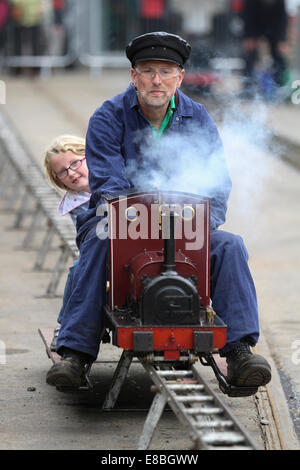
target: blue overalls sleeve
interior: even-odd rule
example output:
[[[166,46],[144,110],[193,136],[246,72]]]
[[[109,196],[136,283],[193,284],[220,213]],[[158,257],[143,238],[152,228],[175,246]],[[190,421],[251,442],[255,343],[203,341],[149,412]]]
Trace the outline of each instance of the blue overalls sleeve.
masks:
[[[87,164],[89,168],[89,182],[92,195],[92,205],[97,206],[101,201],[102,194],[111,194],[129,188],[130,184],[126,178],[124,160],[121,151],[123,131],[124,133],[122,122],[114,114],[111,102],[105,102],[94,114],[90,120],[87,132],[86,141],[86,152]]]

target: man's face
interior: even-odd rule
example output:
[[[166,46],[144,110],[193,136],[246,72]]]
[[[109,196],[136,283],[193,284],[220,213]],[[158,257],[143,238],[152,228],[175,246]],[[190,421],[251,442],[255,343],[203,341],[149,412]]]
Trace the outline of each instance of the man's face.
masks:
[[[181,85],[184,75],[184,70],[179,68],[176,64],[165,61],[154,60],[152,61],[137,62],[134,69],[131,69],[131,74],[134,85],[138,91],[138,98],[141,105],[152,108],[163,108],[167,106],[176,90]]]

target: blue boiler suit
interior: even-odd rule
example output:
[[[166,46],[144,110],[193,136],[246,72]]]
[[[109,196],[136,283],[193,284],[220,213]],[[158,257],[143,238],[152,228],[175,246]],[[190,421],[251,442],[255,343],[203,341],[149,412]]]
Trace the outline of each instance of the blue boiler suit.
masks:
[[[188,187],[181,187],[182,171],[179,162],[183,161],[185,168],[196,162],[197,178],[201,191],[192,187],[187,181],[189,192],[197,193],[211,198],[211,295],[214,309],[228,326],[227,345],[219,352],[223,355],[235,346],[241,338],[247,337],[251,345],[255,345],[259,335],[258,313],[255,288],[248,266],[248,255],[241,237],[224,231],[216,229],[225,222],[227,202],[231,189],[231,182],[227,169],[221,140],[216,127],[208,113],[202,105],[193,101],[179,90],[176,91],[176,104],[171,124],[157,145],[153,145],[153,129],[140,110],[135,87],[131,83],[126,91],[105,102],[95,112],[90,120],[86,138],[86,157],[89,170],[89,181],[92,194],[89,209],[77,219],[77,244],[80,249],[80,258],[74,277],[72,294],[66,306],[57,344],[57,350],[60,354],[64,346],[89,354],[95,359],[98,355],[103,318],[102,308],[105,300],[106,272],[106,261],[108,249],[108,240],[100,239],[96,233],[97,224],[102,219],[96,212],[97,208],[103,201],[103,194],[117,194],[131,187],[145,190],[145,181],[150,180],[154,169],[164,172],[175,190],[186,190]],[[160,168],[163,157],[166,161],[166,168]],[[184,142],[184,148],[180,148],[180,141]]]

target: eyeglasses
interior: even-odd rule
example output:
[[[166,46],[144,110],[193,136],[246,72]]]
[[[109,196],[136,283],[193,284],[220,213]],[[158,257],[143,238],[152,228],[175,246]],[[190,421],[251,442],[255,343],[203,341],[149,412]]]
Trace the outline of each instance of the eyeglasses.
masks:
[[[57,178],[61,179],[65,179],[68,175],[69,170],[75,171],[81,167],[82,166],[82,162],[86,159],[84,156],[84,158],[77,160],[73,161],[69,167],[65,169],[60,171],[56,174]]]
[[[179,76],[180,72],[178,68],[172,67],[160,67],[160,68],[156,70],[151,68],[152,67],[142,67],[141,69],[137,67],[135,67],[136,72],[138,73],[145,78],[150,79],[152,79],[158,74],[160,78],[165,80],[177,77]]]

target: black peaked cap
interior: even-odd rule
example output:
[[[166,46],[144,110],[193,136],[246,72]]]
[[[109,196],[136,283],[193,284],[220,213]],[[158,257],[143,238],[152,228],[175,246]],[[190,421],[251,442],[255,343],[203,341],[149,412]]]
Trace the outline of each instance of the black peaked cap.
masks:
[[[126,54],[132,65],[134,67],[135,63],[139,61],[150,60],[158,60],[174,62],[175,63],[182,67],[190,55],[191,47],[184,39],[177,35],[164,32],[153,32],[141,35],[133,39],[126,47]]]

